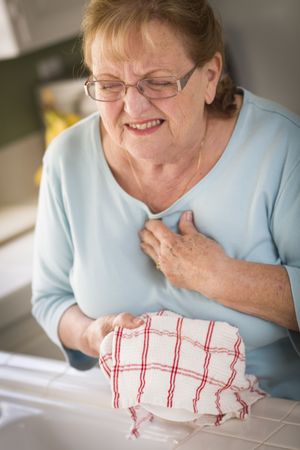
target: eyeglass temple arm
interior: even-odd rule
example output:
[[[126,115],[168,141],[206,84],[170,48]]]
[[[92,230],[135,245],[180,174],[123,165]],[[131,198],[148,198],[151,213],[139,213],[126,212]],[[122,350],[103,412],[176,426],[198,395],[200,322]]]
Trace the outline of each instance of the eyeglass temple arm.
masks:
[[[192,75],[198,66],[198,64],[196,64],[184,77],[178,80],[177,79],[177,83],[178,91],[182,91],[186,85]]]
[[[84,85],[84,89],[85,95],[89,97],[88,86],[91,81],[89,77],[85,82]]]

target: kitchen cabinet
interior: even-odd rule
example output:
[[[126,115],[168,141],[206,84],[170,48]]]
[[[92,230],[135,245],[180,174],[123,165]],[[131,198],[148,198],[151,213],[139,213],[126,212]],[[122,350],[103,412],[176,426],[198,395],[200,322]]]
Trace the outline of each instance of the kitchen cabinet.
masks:
[[[48,46],[73,37],[79,34],[81,21],[84,7],[86,0],[1,0],[0,1],[0,59],[6,59],[15,57],[43,47]]]

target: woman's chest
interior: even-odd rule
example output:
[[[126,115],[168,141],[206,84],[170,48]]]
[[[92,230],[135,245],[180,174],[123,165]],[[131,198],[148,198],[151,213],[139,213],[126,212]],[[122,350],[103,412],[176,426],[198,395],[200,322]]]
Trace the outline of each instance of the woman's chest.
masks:
[[[78,211],[81,220],[71,220],[71,232],[74,246],[73,263],[70,278],[77,302],[86,314],[93,317],[108,313],[127,311],[138,313],[157,309],[160,305],[165,306],[161,299],[169,301],[172,297],[168,284],[153,262],[141,249],[139,233],[148,219],[162,220],[167,227],[175,233],[179,233],[178,226],[179,219],[185,210],[193,210],[195,223],[198,230],[221,244],[230,256],[244,259],[276,263],[278,258],[277,251],[268,227],[268,217],[265,206],[258,202],[254,207],[248,199],[247,205],[235,204],[232,196],[220,195],[209,198],[204,195],[195,195],[158,215],[153,215],[139,202],[125,202],[113,200],[103,203],[95,200],[87,204],[83,204]]]

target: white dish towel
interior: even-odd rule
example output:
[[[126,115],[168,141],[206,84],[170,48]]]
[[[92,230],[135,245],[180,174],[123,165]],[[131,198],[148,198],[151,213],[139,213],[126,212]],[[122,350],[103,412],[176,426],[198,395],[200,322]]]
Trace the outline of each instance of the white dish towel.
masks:
[[[217,425],[232,417],[243,419],[248,415],[250,405],[267,394],[259,389],[255,376],[245,374],[245,350],[243,341],[237,329],[227,323],[186,318],[169,311],[161,311],[157,313],[149,313],[141,316],[144,320],[144,324],[136,329],[129,329],[118,327],[103,340],[100,349],[99,363],[102,370],[110,381],[112,396],[112,407],[117,408],[129,408],[133,422],[130,437],[138,437],[140,425],[153,419],[153,413],[166,419],[181,421],[195,421],[198,426]]]

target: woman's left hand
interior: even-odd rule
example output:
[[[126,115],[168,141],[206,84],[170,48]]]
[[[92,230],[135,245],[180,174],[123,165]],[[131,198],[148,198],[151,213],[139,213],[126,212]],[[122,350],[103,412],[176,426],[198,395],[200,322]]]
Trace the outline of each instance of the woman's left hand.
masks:
[[[173,232],[159,220],[150,220],[145,223],[144,229],[140,232],[141,244],[141,248],[146,254],[152,258],[157,267],[168,279],[172,284],[179,288],[184,288],[200,292],[210,298],[214,298],[220,290],[222,282],[222,275],[225,271],[230,259],[225,253],[223,249],[218,243],[199,232],[196,228],[193,222],[193,217],[191,211],[186,211],[181,217],[179,223],[179,234]]]

